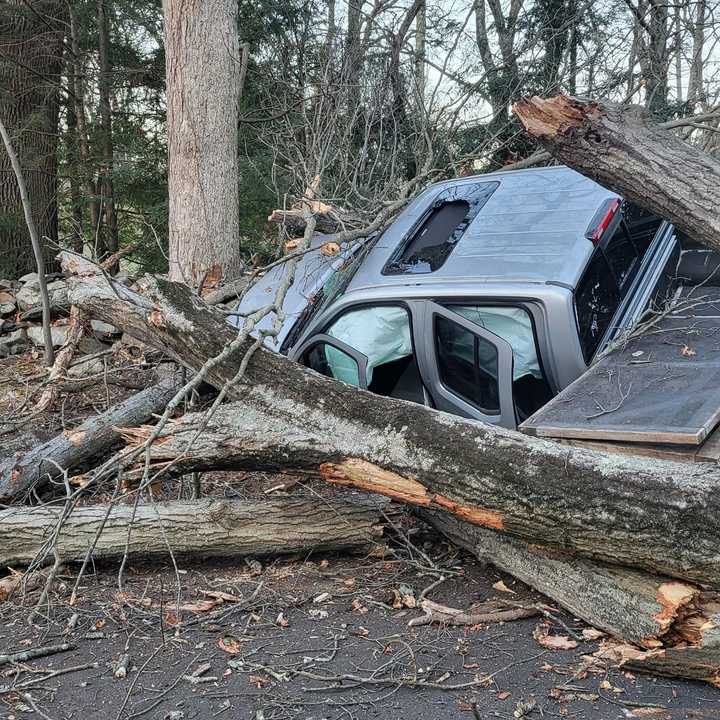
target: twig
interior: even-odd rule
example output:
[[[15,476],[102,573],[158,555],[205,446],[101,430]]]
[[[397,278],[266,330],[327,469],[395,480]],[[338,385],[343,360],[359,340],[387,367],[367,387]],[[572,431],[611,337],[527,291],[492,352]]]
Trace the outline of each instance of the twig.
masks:
[[[63,642],[62,644],[50,645],[38,648],[33,648],[23,651],[11,654],[0,655],[0,666],[12,663],[23,662],[63,652],[74,649],[77,646]]]

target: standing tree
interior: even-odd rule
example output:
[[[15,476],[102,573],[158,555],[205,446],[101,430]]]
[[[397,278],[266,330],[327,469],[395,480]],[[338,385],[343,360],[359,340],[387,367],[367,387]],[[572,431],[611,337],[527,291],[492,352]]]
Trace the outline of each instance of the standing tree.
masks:
[[[40,237],[57,241],[57,162],[59,95],[67,14],[66,0],[37,0],[25,2],[18,0],[6,0],[0,4],[0,115],[10,135],[26,179],[28,194],[32,201],[34,220]],[[0,149],[0,276],[16,277],[35,269],[21,198],[8,154]]]
[[[210,3],[199,0],[163,0],[165,22],[169,211],[169,251],[170,277],[195,286],[237,276],[242,268],[239,237],[238,137],[238,104],[240,65],[237,26],[237,1],[220,0]]]

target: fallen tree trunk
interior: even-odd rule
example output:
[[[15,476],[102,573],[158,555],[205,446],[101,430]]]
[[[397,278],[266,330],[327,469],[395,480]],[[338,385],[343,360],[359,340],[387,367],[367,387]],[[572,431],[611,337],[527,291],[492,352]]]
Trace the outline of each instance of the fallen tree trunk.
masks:
[[[172,462],[177,473],[208,468],[267,468],[319,473],[330,482],[376,492],[420,506],[442,509],[467,521],[574,555],[633,567],[720,587],[720,498],[715,490],[720,474],[707,466],[651,461],[559,445],[433,411],[425,407],[370,394],[325,378],[262,348],[250,360],[244,380],[227,391],[236,402],[220,407],[193,448],[187,448],[196,420],[190,417],[169,427],[150,452],[157,463]],[[145,342],[161,349],[196,372],[212,357],[220,358],[207,369],[206,380],[219,388],[233,378],[252,341],[243,342],[234,352],[222,351],[237,335],[224,318],[183,286],[158,279],[146,279],[142,295],[116,285],[90,267],[65,256],[64,269],[81,274],[69,280],[72,302]]]
[[[77,470],[108,453],[123,441],[116,426],[131,427],[141,425],[149,421],[153,415],[162,412],[177,390],[173,383],[168,381],[148,388],[128,398],[100,415],[89,418],[76,428],[62,432],[50,440],[18,456],[0,462],[0,502],[6,503],[61,477],[64,471]]]
[[[653,652],[670,648],[684,619],[714,617],[712,602],[702,602],[700,586],[618,566],[618,562],[718,584],[716,549],[711,538],[716,517],[706,511],[704,503],[714,504],[712,486],[716,475],[698,466],[640,461],[560,446],[434,412],[420,406],[374,396],[328,380],[291,363],[284,358],[261,349],[249,364],[245,381],[227,390],[234,402],[220,407],[196,443],[188,445],[204,415],[187,415],[167,428],[149,452],[156,471],[172,464],[174,473],[206,468],[256,468],[300,470],[322,474],[328,480],[372,490],[426,508],[438,508],[439,528],[478,554],[534,586],[587,622]],[[248,343],[232,354],[218,355],[235,334],[222,318],[182,287],[154,279],[145,282],[145,296],[127,294],[117,297],[106,281],[86,266],[75,268],[84,275],[70,284],[73,301],[151,345],[159,346],[196,372],[211,357],[221,357],[208,371],[207,379],[219,388],[233,378]],[[667,665],[663,671],[680,676],[700,677],[701,657],[707,679],[720,668],[720,649],[700,647]],[[125,431],[131,443],[145,441],[149,428]],[[693,536],[692,525],[700,524],[704,537]],[[506,535],[508,531],[532,541]]]
[[[668,129],[673,123],[665,123],[662,128],[650,122],[645,110],[638,106],[621,106],[606,102],[586,101],[559,95],[549,99],[535,97],[517,102],[513,109],[530,136],[534,138],[557,159],[624,197],[668,220],[693,239],[715,249],[720,249],[720,214],[716,210],[720,204],[720,161],[680,138]]]
[[[75,508],[63,521],[55,546],[62,562],[82,561],[95,541],[98,529],[105,523],[92,553],[96,560],[120,560],[127,554],[129,559],[167,558],[170,550],[178,558],[197,557],[259,556],[317,551],[366,548],[377,542],[382,533],[380,506],[331,500],[319,504],[315,498],[276,498],[258,501],[206,499],[194,501],[179,501],[137,506],[116,504],[108,514],[108,505],[95,505]],[[38,506],[0,510],[0,567],[29,564],[43,551],[63,512],[63,507]]]

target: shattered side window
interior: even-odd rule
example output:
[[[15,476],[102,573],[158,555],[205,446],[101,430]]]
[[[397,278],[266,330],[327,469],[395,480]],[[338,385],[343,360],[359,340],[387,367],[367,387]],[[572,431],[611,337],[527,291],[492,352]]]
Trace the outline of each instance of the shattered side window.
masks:
[[[575,302],[580,342],[586,363],[590,362],[619,305],[619,296],[613,274],[603,253],[596,251],[578,285],[575,295]]]

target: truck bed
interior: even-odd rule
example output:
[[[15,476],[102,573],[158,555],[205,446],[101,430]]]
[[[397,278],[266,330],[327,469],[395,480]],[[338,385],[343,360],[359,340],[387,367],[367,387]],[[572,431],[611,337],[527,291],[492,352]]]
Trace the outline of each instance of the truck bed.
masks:
[[[673,299],[664,310],[653,313],[629,334],[619,339],[589,370],[521,425],[520,430],[528,434],[607,450],[695,461],[717,461],[720,457],[720,337],[720,287],[710,284],[710,277],[700,284],[680,287]]]

